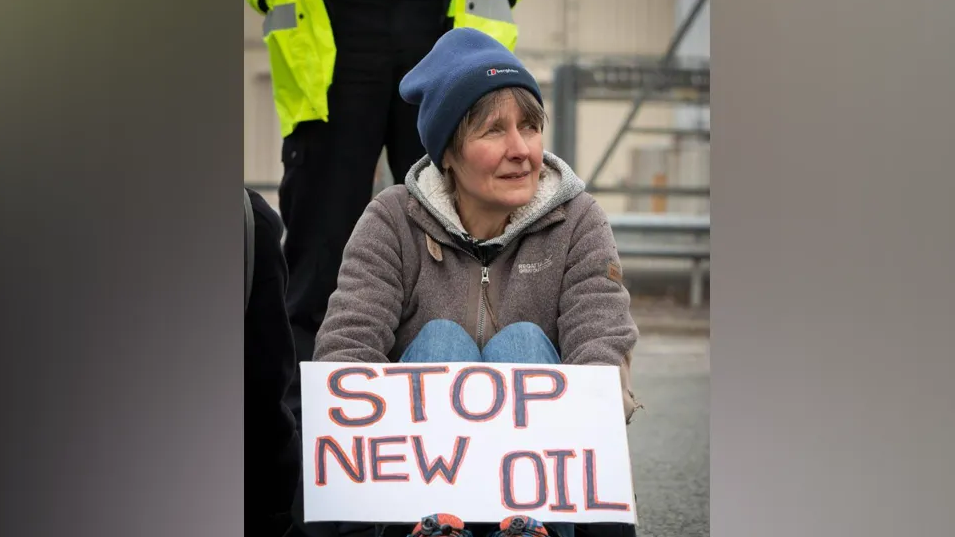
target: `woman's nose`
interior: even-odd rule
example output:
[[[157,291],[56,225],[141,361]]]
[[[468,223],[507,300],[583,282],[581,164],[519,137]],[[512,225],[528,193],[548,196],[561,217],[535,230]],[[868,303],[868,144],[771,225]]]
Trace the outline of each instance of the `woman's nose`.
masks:
[[[523,160],[529,157],[529,148],[524,138],[518,129],[514,128],[509,129],[507,139],[507,154],[508,158],[516,160]]]

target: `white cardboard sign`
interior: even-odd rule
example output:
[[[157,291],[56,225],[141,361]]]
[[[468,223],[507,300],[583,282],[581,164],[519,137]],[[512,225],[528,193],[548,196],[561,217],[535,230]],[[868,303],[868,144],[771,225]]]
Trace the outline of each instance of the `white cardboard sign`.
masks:
[[[635,522],[635,508],[618,370],[607,366],[557,366],[475,363],[410,364],[301,363],[304,466],[304,520],[413,523],[430,513],[449,512],[470,523],[497,522],[512,514],[525,514],[546,522]]]

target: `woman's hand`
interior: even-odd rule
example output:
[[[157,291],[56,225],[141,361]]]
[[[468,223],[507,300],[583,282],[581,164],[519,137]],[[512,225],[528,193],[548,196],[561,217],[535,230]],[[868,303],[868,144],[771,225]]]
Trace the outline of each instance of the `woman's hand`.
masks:
[[[631,377],[631,371],[632,353],[626,353],[624,363],[620,368],[621,382],[625,421],[629,425],[637,409],[644,408],[642,404],[637,401],[632,388]]]

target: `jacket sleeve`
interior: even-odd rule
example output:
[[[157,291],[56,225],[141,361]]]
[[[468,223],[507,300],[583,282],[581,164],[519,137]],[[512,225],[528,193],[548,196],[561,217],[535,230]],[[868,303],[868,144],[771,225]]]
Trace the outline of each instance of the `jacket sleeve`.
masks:
[[[639,333],[629,311],[630,297],[622,282],[622,272],[614,238],[605,214],[594,200],[573,233],[564,274],[559,302],[558,330],[563,364],[604,364],[618,366],[625,420],[629,424],[636,409],[642,407],[633,394],[631,378],[631,358]]]
[[[387,354],[394,345],[394,333],[398,326],[402,309],[403,297],[401,246],[391,216],[381,201],[373,200],[359,220],[343,252],[343,259],[336,289],[330,297],[327,312],[317,336],[313,361],[388,362]]]
[[[268,0],[245,0],[254,10],[260,14],[266,14],[269,10]]]
[[[622,282],[622,275],[615,241],[604,212],[594,201],[579,222],[572,236],[560,294],[558,326],[561,351],[563,362],[571,364],[603,364],[625,366],[638,337],[638,332],[629,311],[630,297]]]

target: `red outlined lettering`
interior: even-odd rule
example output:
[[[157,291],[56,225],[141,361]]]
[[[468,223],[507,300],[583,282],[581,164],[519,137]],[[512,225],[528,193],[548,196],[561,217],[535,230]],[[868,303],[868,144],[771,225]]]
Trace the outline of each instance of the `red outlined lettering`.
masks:
[[[411,410],[412,422],[416,423],[421,422],[427,422],[427,417],[425,407],[424,375],[429,374],[443,373],[445,374],[449,372],[448,366],[421,366],[419,367],[391,367],[383,369],[385,376],[391,376],[404,374],[408,375],[409,383],[409,397],[411,404]]]
[[[381,468],[384,463],[393,462],[403,462],[407,460],[404,454],[394,455],[384,455],[380,454],[380,446],[386,444],[405,444],[407,441],[407,436],[391,436],[389,437],[378,437],[369,439],[369,446],[371,477],[371,482],[409,482],[409,474],[383,474]]]
[[[316,481],[316,486],[325,486],[327,482],[326,460],[325,453],[329,450],[337,460],[348,477],[355,483],[363,483],[365,479],[364,448],[364,438],[360,436],[353,437],[352,453],[354,462],[350,461],[342,448],[335,439],[329,436],[324,436],[316,439],[315,457]]]
[[[422,436],[412,436],[411,438],[417,463],[423,482],[429,485],[440,474],[448,484],[454,485],[461,465],[465,458],[471,437],[458,436],[455,441],[452,461],[449,465],[443,456],[438,456],[434,461],[430,463],[424,448]]]
[[[499,371],[489,367],[476,366],[465,368],[459,371],[453,382],[451,390],[451,403],[454,410],[460,417],[471,422],[485,422],[495,418],[502,410],[506,401],[506,384],[503,374]],[[494,399],[490,407],[485,412],[474,414],[464,408],[462,394],[465,381],[473,374],[483,374],[488,376],[494,385]]]
[[[538,453],[531,451],[515,451],[505,454],[502,459],[500,468],[501,490],[501,503],[507,509],[513,511],[527,511],[540,508],[547,502],[548,492],[545,467],[543,460]],[[529,459],[535,464],[536,496],[534,502],[522,503],[518,502],[514,497],[513,485],[514,463],[521,458]]]
[[[558,370],[546,369],[521,368],[513,370],[514,400],[514,407],[513,412],[515,428],[520,429],[526,428],[528,423],[527,408],[528,401],[539,400],[546,400],[555,401],[561,398],[566,391],[567,380],[564,374]],[[555,387],[549,392],[533,393],[527,393],[526,379],[533,377],[547,377],[552,379]]]
[[[585,497],[586,501],[585,506],[585,510],[591,511],[595,510],[614,511],[630,511],[629,504],[624,503],[606,502],[600,501],[597,494],[597,480],[595,466],[595,450],[591,449],[584,449],[584,479]]]
[[[544,452],[546,457],[554,459],[555,483],[555,488],[557,499],[557,503],[549,505],[550,512],[577,512],[576,504],[570,503],[566,470],[568,458],[575,458],[576,454],[574,450],[565,449],[563,450],[548,450]]]
[[[364,376],[369,380],[377,377],[377,372],[371,368],[363,367],[347,367],[334,371],[328,378],[328,388],[331,394],[342,399],[351,400],[363,400],[369,402],[374,409],[370,415],[360,418],[347,418],[340,407],[329,408],[329,416],[331,421],[342,427],[362,427],[374,424],[382,418],[386,409],[386,403],[380,396],[367,392],[351,392],[342,388],[341,381],[343,377],[356,374]]]

